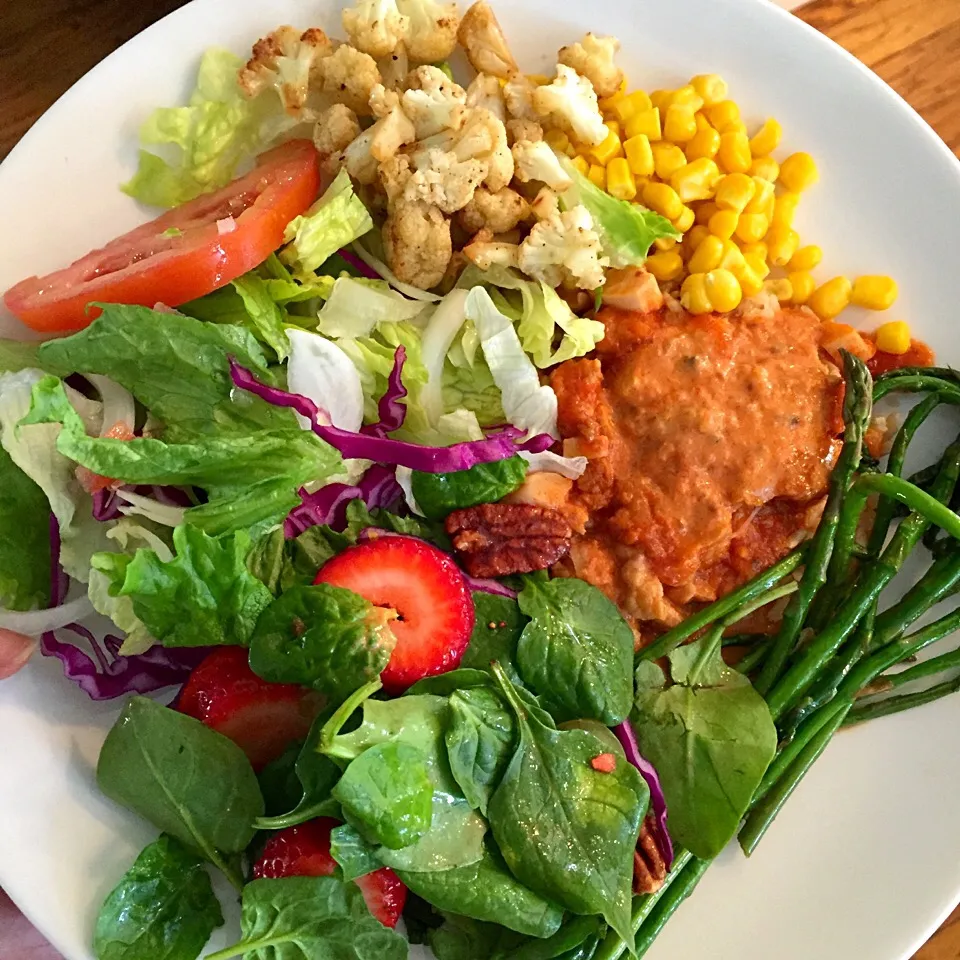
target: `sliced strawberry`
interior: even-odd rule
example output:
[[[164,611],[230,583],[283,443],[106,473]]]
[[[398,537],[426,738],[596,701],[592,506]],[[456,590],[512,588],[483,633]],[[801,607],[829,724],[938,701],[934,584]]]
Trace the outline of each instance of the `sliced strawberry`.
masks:
[[[396,639],[396,645],[381,678],[385,691],[399,693],[421,678],[449,671],[457,666],[469,641],[474,623],[474,608],[470,594],[460,570],[449,556],[426,542],[412,537],[385,535],[347,549],[327,562],[317,575],[315,583],[325,583],[350,589],[375,605],[396,611],[398,618],[390,623],[389,628]]]
[[[253,878],[279,878],[293,876],[329,876],[335,873],[337,865],[330,852],[330,834],[332,829],[340,824],[331,818],[318,818],[300,825],[284,829],[270,838],[264,847],[261,857],[253,867]],[[355,881],[363,894],[367,906],[373,916],[387,927],[395,927],[402,913],[406,900],[407,888],[391,869],[384,867]]]
[[[231,739],[244,750],[256,771],[280,756],[291,742],[305,738],[313,721],[324,702],[317,693],[298,685],[269,683],[256,675],[249,667],[247,649],[228,645],[214,650],[193,670],[177,701],[177,708]]]

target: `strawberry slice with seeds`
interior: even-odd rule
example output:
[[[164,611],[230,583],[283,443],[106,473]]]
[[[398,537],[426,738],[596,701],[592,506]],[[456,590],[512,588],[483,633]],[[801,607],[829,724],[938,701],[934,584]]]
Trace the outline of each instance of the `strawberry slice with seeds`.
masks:
[[[253,673],[249,666],[247,649],[226,645],[211,652],[192,672],[181,692],[176,705],[180,711],[195,718],[232,740],[244,750],[256,771],[280,756],[291,742],[305,738],[324,701],[320,694],[298,685],[269,683]]]
[[[253,868],[253,878],[278,878],[294,876],[334,876],[337,865],[331,854],[330,834],[332,829],[340,824],[331,818],[318,818],[296,826],[287,828],[272,836],[265,845],[261,856]],[[354,881],[361,890],[368,908],[373,916],[387,927],[395,927],[402,913],[408,889],[391,869],[384,867]]]
[[[398,535],[384,535],[347,549],[327,562],[317,575],[315,583],[325,583],[350,589],[377,606],[395,611],[398,617],[388,625],[397,641],[388,664],[381,675],[384,690],[398,694],[421,678],[447,672],[458,665],[470,638],[474,623],[473,602],[462,573],[448,555],[420,539]]]

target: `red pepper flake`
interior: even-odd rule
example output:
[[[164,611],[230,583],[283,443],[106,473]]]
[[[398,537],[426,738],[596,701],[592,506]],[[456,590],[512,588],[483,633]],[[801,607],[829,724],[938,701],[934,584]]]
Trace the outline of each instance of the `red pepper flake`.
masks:
[[[608,774],[614,772],[616,767],[616,759],[613,753],[603,753],[593,758],[590,762],[592,767],[595,771]]]

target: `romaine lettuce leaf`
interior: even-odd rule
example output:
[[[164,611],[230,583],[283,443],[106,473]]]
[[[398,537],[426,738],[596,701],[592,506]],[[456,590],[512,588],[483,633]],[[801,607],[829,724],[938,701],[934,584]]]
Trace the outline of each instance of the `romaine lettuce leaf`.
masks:
[[[391,290],[385,282],[343,277],[334,282],[330,295],[319,313],[318,331],[331,338],[370,336],[380,323],[410,321],[419,316],[427,305],[419,301],[410,300]]]
[[[50,562],[49,505],[42,489],[15,464],[6,450],[0,448],[0,605],[8,609],[25,610],[35,607],[42,608],[50,605]]]
[[[0,339],[0,372],[16,372],[26,368],[39,368],[38,351],[41,344],[37,341],[25,341]]]

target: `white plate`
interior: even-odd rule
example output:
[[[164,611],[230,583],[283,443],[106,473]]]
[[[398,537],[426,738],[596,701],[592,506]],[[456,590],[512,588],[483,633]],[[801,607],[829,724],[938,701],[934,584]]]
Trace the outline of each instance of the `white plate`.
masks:
[[[852,57],[786,13],[760,0],[603,0],[588,5],[514,0],[497,7],[521,63],[532,72],[550,66],[551,52],[587,28],[620,36],[631,80],[648,88],[676,84],[695,72],[723,73],[751,122],[773,114],[785,125],[787,150],[806,148],[818,158],[824,178],[799,213],[801,233],[824,246],[831,271],[892,273],[902,280],[898,311],[947,360],[960,361],[956,335],[956,225],[960,220],[958,163],[932,131],[901,100]],[[750,863],[731,849],[711,871],[650,953],[651,958],[730,960],[893,960],[910,956],[960,898],[960,760],[960,700],[949,700],[842,735],[799,789]],[[115,188],[134,168],[136,128],[151,106],[178,102],[188,91],[201,50],[216,43],[242,51],[260,34],[282,22],[337,28],[332,1],[195,0],[124,46],[84,78],[39,121],[0,167],[0,208],[3,220],[0,290],[26,275],[59,267],[147,216]],[[99,903],[154,830],[100,797],[91,776],[98,749],[118,706],[94,704],[62,677],[57,662],[37,662],[0,687],[0,884],[69,960],[89,960],[91,927]]]

